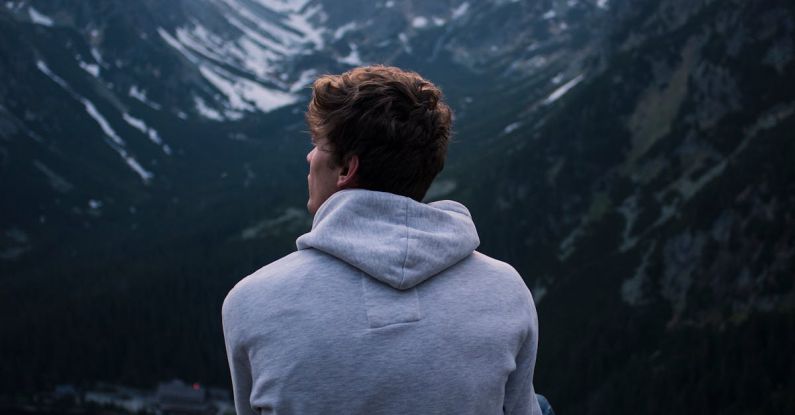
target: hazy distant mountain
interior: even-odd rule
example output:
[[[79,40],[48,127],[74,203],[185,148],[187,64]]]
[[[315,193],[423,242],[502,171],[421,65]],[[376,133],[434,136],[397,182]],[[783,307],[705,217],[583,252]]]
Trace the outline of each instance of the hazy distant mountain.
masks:
[[[795,239],[795,171],[793,54],[795,7],[787,2],[697,1],[356,1],[306,0],[58,1],[6,1],[0,9],[0,142],[0,289],[2,384],[5,391],[42,389],[56,383],[107,380],[144,385],[172,377],[227,385],[219,312],[222,298],[238,279],[293,248],[294,238],[310,227],[304,208],[307,138],[302,116],[314,76],[368,63],[387,63],[415,69],[441,85],[456,114],[456,136],[448,165],[428,198],[455,198],[469,205],[480,230],[483,251],[517,266],[537,300],[542,327],[537,386],[561,413],[791,412],[793,383]]]

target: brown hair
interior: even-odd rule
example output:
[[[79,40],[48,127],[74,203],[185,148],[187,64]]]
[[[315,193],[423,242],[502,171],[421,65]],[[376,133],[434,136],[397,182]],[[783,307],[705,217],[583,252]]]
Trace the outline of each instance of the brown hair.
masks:
[[[356,68],[340,75],[325,75],[314,81],[312,98],[306,113],[306,119],[313,137],[325,137],[331,145],[334,162],[338,165],[345,163],[353,154],[359,157],[357,186],[365,189],[388,192],[409,197],[421,201],[435,177],[443,168],[451,132],[452,116],[451,110],[442,100],[442,93],[436,86],[416,73],[404,71],[398,68],[377,65]]]

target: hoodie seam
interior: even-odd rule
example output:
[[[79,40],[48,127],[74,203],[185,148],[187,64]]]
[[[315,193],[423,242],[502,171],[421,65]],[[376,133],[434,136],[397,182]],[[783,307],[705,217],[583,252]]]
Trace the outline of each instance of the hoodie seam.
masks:
[[[405,240],[406,238],[405,247],[405,254],[404,259],[401,270],[401,280],[399,284],[400,289],[403,289],[406,275],[405,274],[406,264],[408,259],[409,253],[409,249],[410,229],[408,225],[408,219],[409,217],[408,212],[409,208],[409,204],[404,202],[404,210],[405,214],[404,225],[406,228]]]

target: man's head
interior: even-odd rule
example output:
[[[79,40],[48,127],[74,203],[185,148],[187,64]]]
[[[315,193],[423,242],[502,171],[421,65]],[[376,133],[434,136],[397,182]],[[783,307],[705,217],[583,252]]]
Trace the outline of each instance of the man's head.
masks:
[[[442,99],[441,91],[434,85],[413,72],[407,72],[394,67],[369,66],[356,68],[340,75],[325,75],[316,80],[313,86],[313,95],[306,114],[306,119],[312,135],[314,148],[306,157],[310,165],[308,210],[313,214],[328,197],[338,190],[354,187],[403,195],[419,201],[423,198],[433,180],[443,167],[451,131],[452,113]]]

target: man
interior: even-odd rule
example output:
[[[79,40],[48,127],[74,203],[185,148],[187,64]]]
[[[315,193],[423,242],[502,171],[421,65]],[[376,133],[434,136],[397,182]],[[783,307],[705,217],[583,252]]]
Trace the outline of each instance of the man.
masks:
[[[314,216],[312,230],[297,239],[298,251],[266,266],[241,281],[228,295],[223,305],[223,323],[237,414],[541,414],[532,383],[538,337],[536,310],[530,293],[513,267],[474,251],[480,242],[467,208],[453,201],[420,203],[435,176],[442,170],[451,131],[451,114],[438,88],[417,74],[391,67],[375,66],[358,68],[338,76],[324,76],[316,80],[306,116],[314,145],[308,156],[308,209]]]

